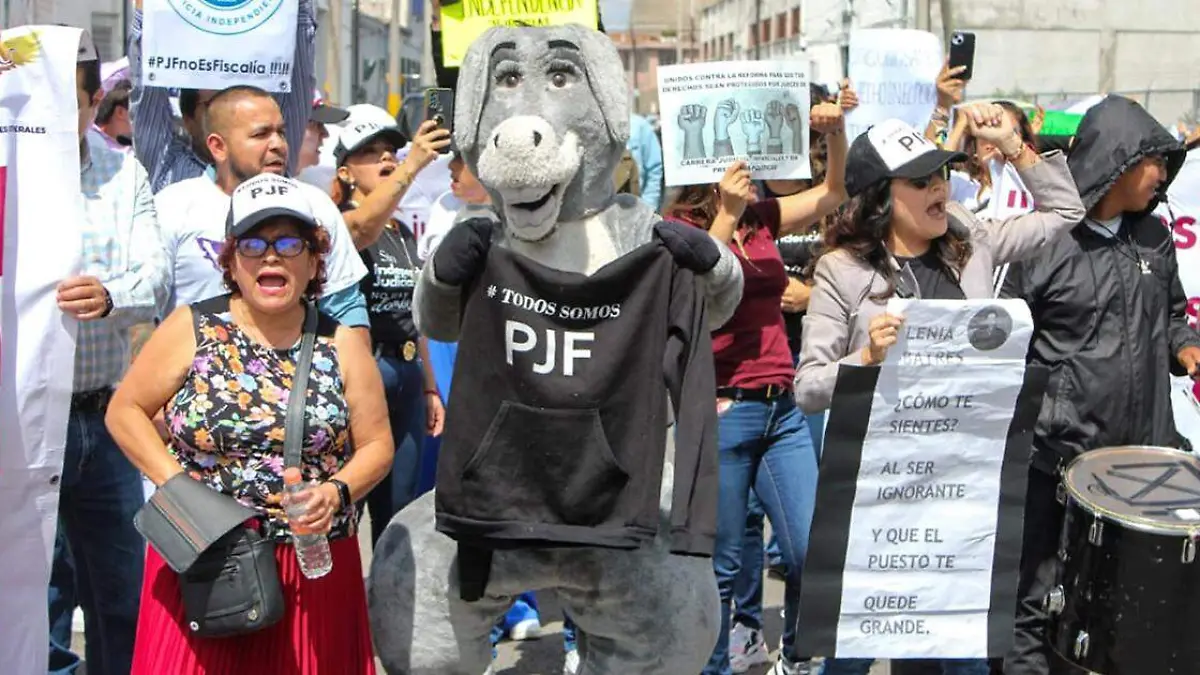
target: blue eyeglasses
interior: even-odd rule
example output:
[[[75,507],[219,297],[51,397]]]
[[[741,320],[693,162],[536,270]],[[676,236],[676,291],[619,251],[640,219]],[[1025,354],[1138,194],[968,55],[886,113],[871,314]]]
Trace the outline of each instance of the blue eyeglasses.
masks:
[[[308,248],[308,242],[301,237],[286,235],[269,240],[261,237],[245,237],[237,240],[236,245],[237,252],[241,255],[248,258],[260,258],[266,255],[268,249],[273,248],[277,255],[284,258],[293,258],[298,256]]]

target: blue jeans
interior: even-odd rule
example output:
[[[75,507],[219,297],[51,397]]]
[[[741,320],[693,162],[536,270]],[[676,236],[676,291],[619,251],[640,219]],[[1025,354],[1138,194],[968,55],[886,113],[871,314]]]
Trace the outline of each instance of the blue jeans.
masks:
[[[377,358],[385,392],[392,435],[396,447],[391,473],[369,493],[366,499],[371,518],[372,544],[376,543],[393,516],[415,499],[426,426],[426,408],[424,396],[424,380],[421,363],[417,360],[407,362],[396,358],[383,356]]]
[[[826,659],[820,675],[867,675],[875,659]],[[941,672],[945,675],[989,675],[990,670],[988,661],[981,659],[948,659],[935,661],[941,663]]]
[[[145,542],[133,526],[133,517],[144,502],[141,475],[127,459],[105,429],[103,412],[71,412],[60,486],[59,526],[48,594],[48,610],[51,629],[49,672],[56,675],[74,673],[79,665],[79,658],[69,651],[72,615],[77,604],[84,611],[87,672],[91,675],[128,675],[131,668],[143,572]]]
[[[720,415],[718,423],[719,451],[719,486],[717,532],[713,562],[722,604],[721,626],[717,644],[704,671],[705,675],[730,675],[729,651],[730,607],[741,562],[750,492],[753,486],[777,535],[787,570],[784,604],[785,610],[783,653],[790,660],[800,660],[794,649],[801,577],[814,507],[817,479],[817,456],[806,420],[789,395],[768,402],[736,401]]]
[[[763,559],[764,511],[761,501],[752,488],[750,495],[742,552],[741,568],[734,584],[734,610],[733,621],[755,630],[763,629]],[[805,416],[818,461],[821,455],[825,412]],[[784,562],[777,535],[773,532],[765,548],[767,564],[771,566],[783,566]]]

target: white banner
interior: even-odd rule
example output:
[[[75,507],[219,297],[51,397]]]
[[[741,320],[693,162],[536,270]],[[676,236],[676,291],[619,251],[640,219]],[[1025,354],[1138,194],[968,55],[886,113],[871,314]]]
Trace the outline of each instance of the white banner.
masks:
[[[1188,296],[1187,312],[1189,324],[1194,328],[1200,328],[1200,245],[1200,154],[1200,150],[1193,150],[1168,190],[1169,200],[1167,204],[1160,205],[1156,213],[1173,231],[1180,279],[1184,292]],[[1173,378],[1172,397],[1173,412],[1177,428],[1196,448],[1200,448],[1200,384],[1186,377]]]
[[[1018,300],[926,301],[892,299],[887,311],[906,317],[899,340],[880,369],[843,368],[826,430],[827,460],[823,463],[809,556],[820,547],[828,549],[806,565],[800,634],[813,633],[803,652],[842,658],[988,658],[1007,648],[1015,605],[1015,577],[1020,546],[1021,517],[1030,434],[1013,441],[1014,418],[1026,379],[1025,357],[1034,326],[1027,306]],[[848,391],[841,379],[847,370],[857,371],[858,391]],[[996,581],[998,574],[1014,582]],[[1037,406],[1025,406],[1035,416]]]
[[[76,60],[81,30],[62,27],[24,27],[3,31],[0,41],[0,157],[0,387],[0,537],[4,575],[0,597],[0,648],[6,673],[46,673],[48,636],[47,593],[57,520],[59,478],[61,474],[73,380],[76,322],[60,313],[56,300],[56,284],[78,273],[81,267],[80,223],[83,218],[76,91]],[[18,181],[16,166],[25,172]]]
[[[299,0],[144,0],[144,30],[142,40],[142,76],[144,85],[219,90],[235,84],[253,85],[272,92],[289,92],[295,49],[299,4]]]
[[[923,31],[903,29],[868,29],[851,32],[849,51],[849,74],[861,104],[847,116],[847,130],[851,141],[871,126],[895,117],[923,132],[936,103],[936,80],[944,61],[942,46],[936,35]]]
[[[659,68],[659,104],[662,112],[663,154],[666,185],[673,186],[718,182],[727,168],[738,159],[746,160],[755,179],[811,179],[808,151],[810,97],[807,72],[801,61],[774,62],[738,61],[673,65]]]

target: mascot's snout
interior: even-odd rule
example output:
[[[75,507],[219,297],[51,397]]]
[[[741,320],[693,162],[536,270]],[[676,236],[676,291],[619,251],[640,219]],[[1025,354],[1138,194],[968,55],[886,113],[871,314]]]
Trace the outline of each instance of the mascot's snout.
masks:
[[[500,195],[505,217],[513,236],[529,241],[544,239],[554,230],[562,206],[564,190],[581,168],[582,154],[576,135],[569,130],[561,134],[545,119],[539,116],[515,116],[500,123],[483,143],[478,164],[478,177],[482,184]]]

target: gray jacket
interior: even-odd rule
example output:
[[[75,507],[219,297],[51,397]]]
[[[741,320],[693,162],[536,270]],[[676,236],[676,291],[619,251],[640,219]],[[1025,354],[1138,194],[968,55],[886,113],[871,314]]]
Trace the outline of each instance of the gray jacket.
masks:
[[[794,390],[798,405],[808,414],[829,408],[840,364],[861,365],[861,349],[869,344],[868,327],[872,319],[886,310],[887,300],[874,301],[868,296],[886,291],[887,281],[867,263],[843,250],[835,250],[821,257],[815,268],[814,284],[803,326],[801,356],[794,382]],[[974,251],[957,280],[968,299],[993,297],[993,275],[996,267],[1034,256],[1041,248],[1071,230],[1086,214],[1064,157],[1058,151],[1043,155],[1043,161],[1021,172],[1020,177],[1033,196],[1037,208],[1035,212],[996,221],[981,220],[957,203],[947,204],[951,227],[969,237]],[[919,289],[908,266],[902,269],[891,259],[900,279],[908,288]]]

